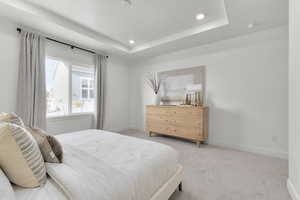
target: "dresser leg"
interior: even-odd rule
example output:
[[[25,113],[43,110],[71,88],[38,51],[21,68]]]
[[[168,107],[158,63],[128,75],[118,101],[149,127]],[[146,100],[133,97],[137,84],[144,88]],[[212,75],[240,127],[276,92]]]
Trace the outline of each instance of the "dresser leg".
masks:
[[[200,141],[196,141],[196,145],[200,148],[201,142]]]
[[[178,187],[179,191],[182,191],[182,183],[181,181]]]
[[[149,133],[149,137],[152,137],[152,134],[150,130]]]

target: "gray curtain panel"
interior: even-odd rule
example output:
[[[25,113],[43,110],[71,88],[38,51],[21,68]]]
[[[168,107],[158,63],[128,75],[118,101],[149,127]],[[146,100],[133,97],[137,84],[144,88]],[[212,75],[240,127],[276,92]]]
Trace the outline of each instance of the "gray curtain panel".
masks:
[[[19,65],[18,89],[17,100],[17,113],[24,121],[25,125],[42,129],[46,129],[46,91],[45,68],[45,39],[42,37],[36,34],[24,31],[22,31],[21,36],[20,62]]]
[[[106,74],[107,60],[106,56],[99,55],[95,55],[95,86],[96,92],[95,90],[96,98],[96,104],[95,121],[95,125],[96,129],[103,129],[104,121],[105,95],[105,81]]]

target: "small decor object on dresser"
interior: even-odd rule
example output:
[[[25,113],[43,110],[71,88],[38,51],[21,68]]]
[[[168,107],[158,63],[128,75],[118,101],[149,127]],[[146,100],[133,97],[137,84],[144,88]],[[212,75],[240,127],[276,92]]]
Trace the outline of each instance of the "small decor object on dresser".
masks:
[[[154,93],[154,105],[160,105],[160,95],[159,91],[160,91],[161,80],[158,78],[157,73],[151,73],[146,77],[146,81],[147,83],[153,91]]]
[[[195,141],[199,146],[201,142],[207,141],[208,135],[208,108],[200,106],[146,106],[146,131],[150,131],[149,132],[150,137],[152,132],[155,133],[173,136],[188,139]]]

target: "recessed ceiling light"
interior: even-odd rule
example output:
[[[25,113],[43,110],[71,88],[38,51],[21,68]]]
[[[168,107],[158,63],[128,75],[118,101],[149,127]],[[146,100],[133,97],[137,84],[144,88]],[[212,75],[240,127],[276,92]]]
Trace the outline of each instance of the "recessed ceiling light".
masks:
[[[201,13],[200,13],[196,15],[196,19],[199,20],[203,20],[205,18],[205,14]]]
[[[249,23],[248,26],[249,30],[250,29],[254,27],[254,23]]]
[[[133,40],[129,40],[130,45],[131,44],[134,44],[136,42]]]
[[[129,4],[130,5],[132,5],[132,1],[130,0],[122,0],[125,2]]]

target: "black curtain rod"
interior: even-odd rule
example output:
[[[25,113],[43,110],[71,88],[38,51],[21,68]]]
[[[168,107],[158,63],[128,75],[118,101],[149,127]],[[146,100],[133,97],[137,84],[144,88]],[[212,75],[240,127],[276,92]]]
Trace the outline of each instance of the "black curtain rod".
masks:
[[[68,46],[70,46],[71,49],[75,49],[74,48],[84,51],[94,54],[96,54],[96,52],[86,49],[80,47],[67,43],[63,42],[47,37],[46,38],[47,40],[62,44]],[[20,34],[22,30],[21,28],[17,28],[17,30]],[[108,58],[108,56],[105,57]]]

